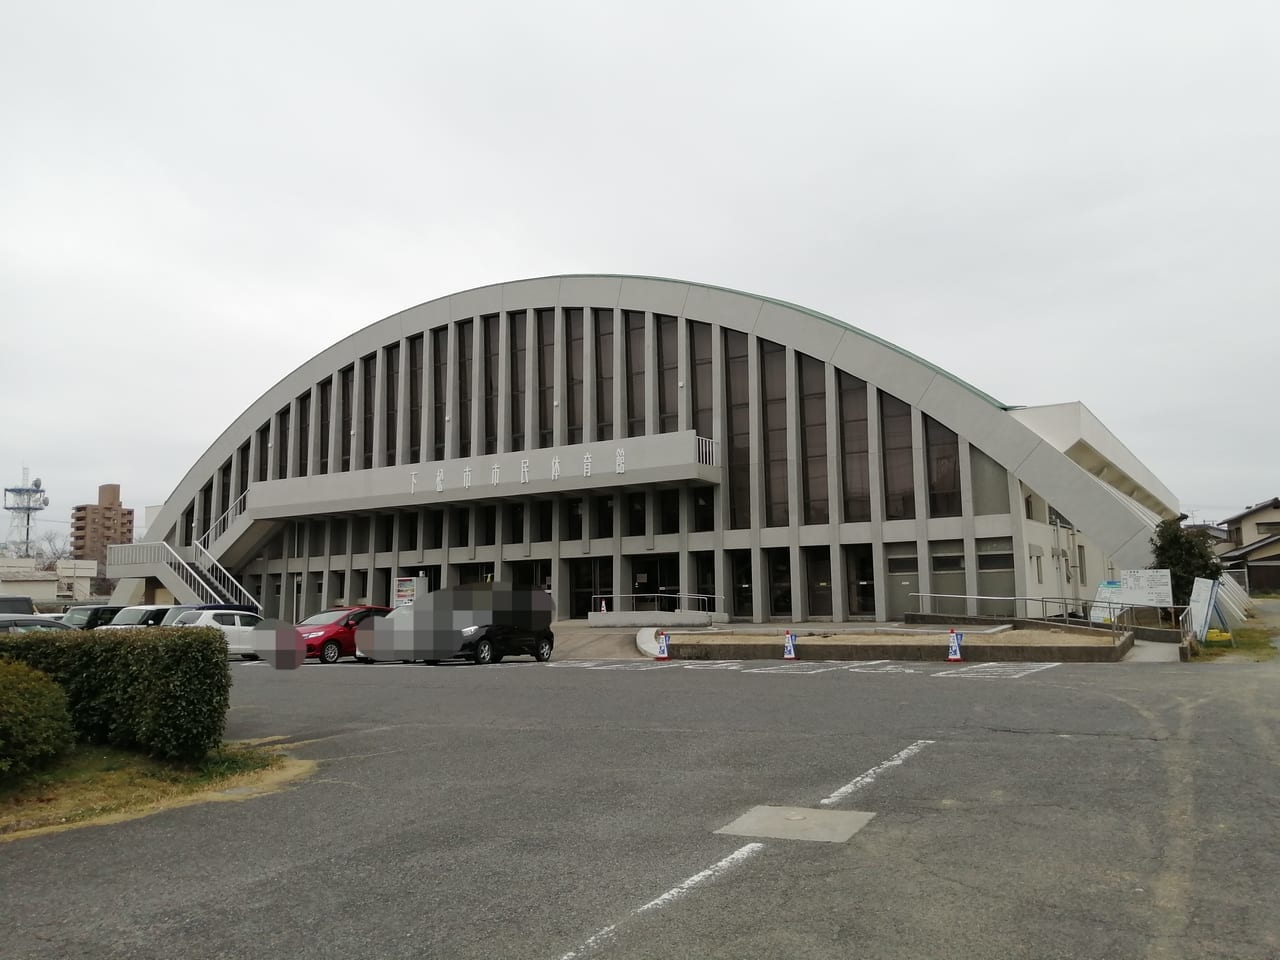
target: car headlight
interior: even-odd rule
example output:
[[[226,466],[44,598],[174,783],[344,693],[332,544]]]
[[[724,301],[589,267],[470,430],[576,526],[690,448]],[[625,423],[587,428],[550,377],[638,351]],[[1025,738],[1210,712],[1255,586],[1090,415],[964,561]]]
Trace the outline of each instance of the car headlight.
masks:
[[[481,628],[478,626],[473,625],[473,626],[464,627],[461,632],[463,637],[468,638],[475,636],[479,632]]]
[[[303,633],[302,635],[303,639],[313,639],[319,637],[323,635],[324,631],[310,631],[312,632]]]

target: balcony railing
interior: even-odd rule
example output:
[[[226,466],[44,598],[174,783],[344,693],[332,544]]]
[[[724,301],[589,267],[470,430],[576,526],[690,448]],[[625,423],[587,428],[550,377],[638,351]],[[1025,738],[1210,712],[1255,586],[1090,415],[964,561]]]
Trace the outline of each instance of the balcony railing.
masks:
[[[719,442],[713,439],[702,437],[697,437],[697,453],[699,465],[714,466],[719,466]]]

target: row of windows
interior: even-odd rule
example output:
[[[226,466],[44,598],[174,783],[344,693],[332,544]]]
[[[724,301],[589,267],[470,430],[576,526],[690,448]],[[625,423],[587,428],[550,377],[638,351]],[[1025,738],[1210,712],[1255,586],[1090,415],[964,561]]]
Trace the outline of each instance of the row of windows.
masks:
[[[460,320],[358,358],[281,410],[220,467],[219,503],[212,503],[213,481],[206,485],[200,505],[206,528],[254,481],[340,472],[425,459],[424,416],[430,421],[430,460],[497,453],[504,324],[506,337],[510,451],[553,446],[555,436],[557,339],[564,337],[563,401],[567,443],[584,442],[588,419],[594,420],[593,438],[603,440],[644,435],[651,414],[659,433],[679,428],[681,332],[683,328],[692,425],[699,436],[715,436],[714,355],[718,347],[723,363],[723,449],[730,528],[751,527],[752,362],[758,365],[763,526],[790,524],[790,429],[798,429],[799,524],[871,520],[869,388],[865,380],[834,370],[835,449],[828,449],[828,369],[823,361],[794,351],[795,410],[788,401],[787,349],[760,337],[753,359],[747,333],[723,328],[718,343],[711,324],[641,311],[569,307],[513,311]],[[909,403],[878,390],[880,466],[885,520],[912,519],[917,515],[913,415]],[[959,439],[955,432],[928,416],[923,417],[928,516],[960,516]],[[974,448],[975,512],[1008,512],[1007,482],[1003,469]],[[621,423],[614,411],[614,375],[621,376]],[[646,370],[653,366],[654,409],[647,409]],[[837,461],[840,490],[830,490],[828,459]],[[595,416],[588,418],[588,389]],[[471,416],[478,395],[479,417]]]

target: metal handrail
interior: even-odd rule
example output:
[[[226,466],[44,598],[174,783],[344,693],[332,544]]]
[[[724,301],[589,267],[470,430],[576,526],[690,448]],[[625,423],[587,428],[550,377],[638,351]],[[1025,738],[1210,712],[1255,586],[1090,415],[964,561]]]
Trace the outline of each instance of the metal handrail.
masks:
[[[230,524],[243,513],[247,505],[247,498],[248,490],[246,489],[231,505],[225,512],[212,523],[207,531],[196,541],[196,545],[205,550],[226,531]]]
[[[1133,626],[1132,621],[1133,611],[1137,609],[1156,609],[1112,601],[1097,601],[1074,598],[1010,596],[954,595],[950,594],[912,593],[908,595],[916,598],[1003,601],[1020,602],[1024,603],[1023,614],[1019,616],[1016,605],[1014,617],[1051,623],[1057,618],[1069,619],[1072,606],[1083,611],[1083,618],[1092,621],[1090,615],[1094,606],[1107,608],[1109,626],[1113,635],[1119,635],[1122,627],[1126,630]],[[1033,616],[1025,606],[1028,601],[1041,604],[1040,616]],[[1061,614],[1049,615],[1048,604],[1063,605]],[[1186,606],[1174,605],[1157,609],[1187,610]]]
[[[256,598],[200,544],[196,542],[195,546],[197,562],[201,570],[211,578],[215,586],[223,590],[233,602],[251,605],[261,614],[263,607]]]
[[[655,601],[666,600],[679,600],[679,610],[685,612],[711,612],[713,603],[724,598],[721,594],[701,594],[670,592],[655,592],[650,593],[616,594],[596,594],[591,597],[591,612],[599,612],[600,602],[604,601],[609,608],[606,612],[635,612],[635,599],[646,599]],[[631,600],[631,610],[622,611],[619,603],[623,600]],[[699,605],[691,609],[685,605],[685,601],[694,601]],[[611,607],[608,601],[612,601]]]
[[[719,466],[719,442],[713,439],[697,436],[697,460],[700,465]]]
[[[165,541],[113,545],[109,547],[109,563],[124,564],[132,564],[163,563],[170,567],[189,588],[195,593],[202,603],[218,603],[222,600],[193,568]]]

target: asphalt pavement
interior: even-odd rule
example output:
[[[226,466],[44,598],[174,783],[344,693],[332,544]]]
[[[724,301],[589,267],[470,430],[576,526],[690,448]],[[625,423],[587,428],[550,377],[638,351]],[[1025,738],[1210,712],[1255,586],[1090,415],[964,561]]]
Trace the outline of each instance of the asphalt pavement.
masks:
[[[0,956],[7,958],[588,958],[1274,958],[1280,955],[1280,915],[1273,898],[1280,867],[1280,816],[1273,800],[1280,761],[1280,665],[1247,663],[1035,665],[701,663],[556,659],[551,664],[307,666],[289,673],[237,662],[229,738],[286,737],[296,755],[320,761],[314,776],[269,797],[175,809],[139,820],[0,843]],[[819,822],[818,811],[863,812],[840,843],[718,833],[744,814],[766,806],[798,808],[775,817],[781,833]]]

